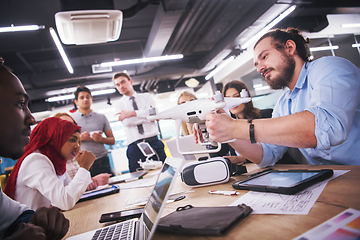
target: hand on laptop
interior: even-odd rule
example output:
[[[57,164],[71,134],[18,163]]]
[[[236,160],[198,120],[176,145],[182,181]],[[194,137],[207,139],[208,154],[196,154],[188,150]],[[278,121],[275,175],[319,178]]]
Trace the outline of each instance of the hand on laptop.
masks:
[[[63,238],[67,232],[69,227],[69,220],[60,212],[58,208],[54,207],[47,208],[45,207],[40,207],[35,213],[30,221],[30,223],[35,225],[41,227],[45,233],[46,237],[47,240],[59,240]],[[31,239],[27,237],[23,239]]]

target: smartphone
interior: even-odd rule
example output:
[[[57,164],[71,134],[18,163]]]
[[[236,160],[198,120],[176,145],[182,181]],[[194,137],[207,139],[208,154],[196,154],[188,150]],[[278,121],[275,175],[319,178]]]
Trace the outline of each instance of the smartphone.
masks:
[[[141,142],[137,143],[137,145],[145,157],[150,157],[154,155],[155,155],[155,153],[153,149],[148,142]]]
[[[128,220],[134,218],[139,218],[143,212],[143,208],[137,208],[135,209],[123,210],[121,211],[103,214],[102,214],[100,219],[99,222],[101,223],[113,221],[123,221]]]

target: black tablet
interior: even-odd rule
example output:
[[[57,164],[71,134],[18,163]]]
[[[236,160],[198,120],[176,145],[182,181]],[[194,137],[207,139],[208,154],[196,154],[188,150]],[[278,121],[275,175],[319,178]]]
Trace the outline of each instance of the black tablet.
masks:
[[[329,169],[324,169],[320,170],[271,170],[247,179],[233,183],[233,188],[241,190],[250,190],[264,192],[270,192],[284,194],[294,194],[305,189],[310,186],[323,180],[330,178],[333,174],[333,170]]]
[[[79,200],[78,202],[82,202],[88,200],[94,199],[105,196],[112,194],[117,193],[120,191],[119,187],[115,185],[113,185],[108,188],[106,188],[98,190],[87,192],[85,192]]]

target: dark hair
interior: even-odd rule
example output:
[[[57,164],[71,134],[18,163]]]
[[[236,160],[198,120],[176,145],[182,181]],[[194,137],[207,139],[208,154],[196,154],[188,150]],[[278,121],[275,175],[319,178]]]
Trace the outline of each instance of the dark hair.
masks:
[[[0,69],[1,71],[5,71],[12,72],[12,70],[8,67],[4,65],[4,61],[2,57],[0,57]]]
[[[268,37],[272,37],[273,41],[275,42],[274,44],[277,50],[279,50],[283,49],[287,41],[290,40],[294,41],[296,45],[296,50],[297,54],[303,61],[307,62],[311,61],[310,58],[310,53],[309,49],[307,45],[310,42],[308,38],[304,39],[303,35],[302,35],[300,30],[296,28],[288,28],[284,29],[274,29],[269,31],[265,34],[255,43],[254,48],[259,44],[259,42]]]
[[[117,72],[119,73],[115,73],[113,76],[113,80],[112,78],[113,81],[119,77],[121,76],[126,77],[129,81],[131,79],[129,75],[127,73],[123,72]]]
[[[254,107],[252,101],[245,103],[244,111],[244,115],[245,119],[251,119],[249,118],[257,119],[261,118],[260,109]],[[224,97],[226,92],[229,88],[233,88],[236,89],[239,93],[240,94],[242,89],[244,89],[248,92],[249,96],[250,97],[251,97],[250,93],[245,83],[239,80],[234,80],[229,82],[223,87],[222,94],[223,92]],[[235,118],[235,115],[231,114],[232,117]]]
[[[90,89],[84,86],[78,86],[75,92],[74,91],[75,99],[78,100],[78,96],[80,92],[86,92],[90,94],[91,96],[91,92]]]

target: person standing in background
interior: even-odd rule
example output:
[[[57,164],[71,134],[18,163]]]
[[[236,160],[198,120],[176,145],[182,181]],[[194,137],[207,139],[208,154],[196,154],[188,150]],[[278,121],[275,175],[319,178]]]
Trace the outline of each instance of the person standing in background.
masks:
[[[128,145],[127,152],[127,156],[129,163],[129,168],[130,172],[133,172],[140,167],[138,160],[145,160],[145,157],[137,146],[137,143],[144,141],[149,143],[152,148],[156,151],[158,159],[164,162],[166,157],[164,150],[164,144],[159,140],[157,135],[159,134],[157,123],[148,120],[149,110],[156,107],[155,102],[150,94],[146,93],[142,94],[136,93],[132,85],[133,81],[127,73],[120,72],[113,75],[113,83],[117,89],[123,96],[115,106],[119,120],[124,124]]]
[[[96,156],[96,160],[90,169],[91,176],[93,177],[101,173],[108,173],[113,175],[110,165],[107,148],[106,150],[103,144],[111,145],[115,145],[115,139],[108,120],[105,115],[92,111],[91,107],[93,99],[90,91],[87,87],[83,86],[79,86],[74,94],[75,98],[74,103],[78,106],[78,111],[72,114],[72,116],[78,124],[78,125],[82,127],[81,140],[81,145],[83,149],[92,152]],[[102,133],[105,133],[106,137],[102,137]]]
[[[183,91],[179,96],[177,103],[179,105],[186,103],[186,102],[195,100],[198,98],[192,93],[187,91]],[[182,133],[185,137],[187,135],[192,135],[193,133],[193,124],[191,123],[187,123],[182,121],[181,124],[181,129]]]

